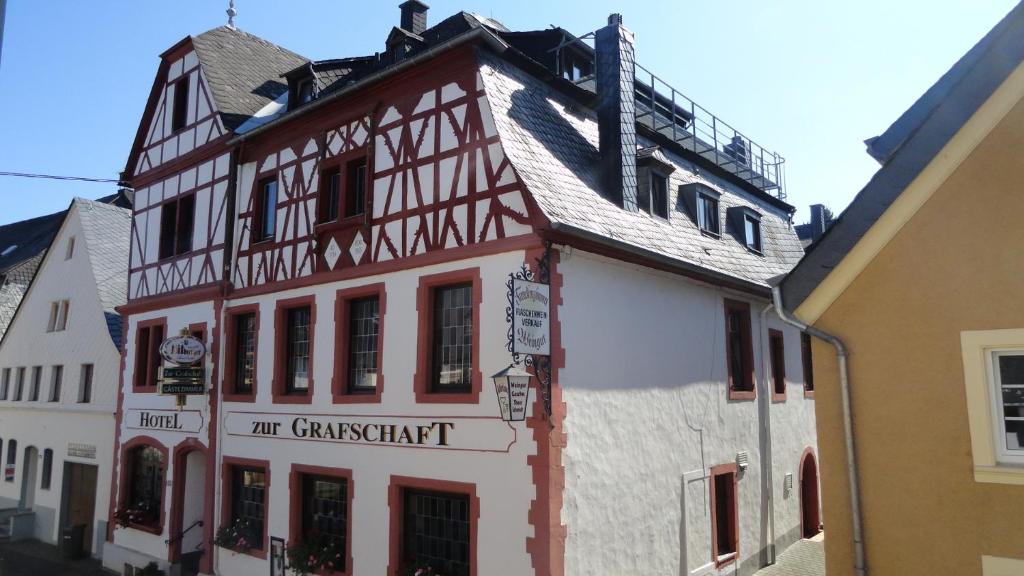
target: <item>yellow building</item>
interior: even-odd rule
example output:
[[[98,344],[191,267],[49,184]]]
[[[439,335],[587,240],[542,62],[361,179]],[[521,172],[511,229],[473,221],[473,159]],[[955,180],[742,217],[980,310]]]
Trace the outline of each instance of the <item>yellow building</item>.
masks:
[[[828,575],[917,576],[1024,576],[1024,64],[1024,6],[1017,6],[867,149],[883,166],[837,221],[776,290],[776,304],[815,336],[812,346]]]

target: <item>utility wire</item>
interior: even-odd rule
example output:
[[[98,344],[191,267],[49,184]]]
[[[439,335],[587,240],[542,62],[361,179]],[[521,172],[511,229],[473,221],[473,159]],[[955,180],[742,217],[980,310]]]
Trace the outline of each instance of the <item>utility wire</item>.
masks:
[[[78,181],[101,183],[113,183],[122,184],[121,180],[115,179],[92,178],[88,177],[51,175],[28,173],[10,172],[0,171],[0,176],[32,178]]]

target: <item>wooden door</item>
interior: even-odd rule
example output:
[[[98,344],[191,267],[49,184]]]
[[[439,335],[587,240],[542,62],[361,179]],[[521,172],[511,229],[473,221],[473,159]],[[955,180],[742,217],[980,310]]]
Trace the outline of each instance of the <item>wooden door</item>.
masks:
[[[68,481],[68,498],[66,524],[71,525],[81,524],[85,525],[83,542],[86,552],[91,552],[92,544],[97,482],[97,466],[73,463],[66,463],[66,473]]]
[[[800,488],[801,494],[802,532],[803,538],[810,538],[819,533],[820,520],[819,509],[819,500],[817,466],[813,455],[807,454],[804,459],[801,469]]]

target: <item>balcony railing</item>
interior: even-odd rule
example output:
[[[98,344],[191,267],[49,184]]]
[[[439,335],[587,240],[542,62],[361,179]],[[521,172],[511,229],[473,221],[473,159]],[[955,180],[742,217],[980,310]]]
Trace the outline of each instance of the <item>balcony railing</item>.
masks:
[[[679,92],[645,68],[637,64],[635,75],[635,91],[637,122],[647,127],[765,192],[773,195],[781,200],[785,200],[784,179],[784,158],[778,154],[765,149]]]

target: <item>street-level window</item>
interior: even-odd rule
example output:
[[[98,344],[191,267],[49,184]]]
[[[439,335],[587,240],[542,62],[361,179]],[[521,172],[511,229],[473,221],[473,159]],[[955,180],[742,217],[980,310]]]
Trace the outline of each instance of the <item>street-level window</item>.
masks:
[[[29,396],[29,401],[38,401],[40,392],[42,373],[42,366],[34,366],[32,369],[32,377]]]
[[[254,389],[256,350],[256,316],[255,312],[237,314],[233,316],[233,344],[232,348],[234,371],[231,384],[234,394],[252,394]]]
[[[167,202],[161,206],[161,216],[159,250],[159,258],[163,259],[184,254],[192,250],[194,225],[195,205],[195,194],[191,194]]]
[[[52,367],[52,377],[49,400],[51,402],[59,402],[61,398],[61,394],[63,375],[63,366],[57,365]]]
[[[19,367],[17,370],[17,375],[13,401],[21,401],[23,396],[24,384],[26,372],[26,367]]]
[[[470,504],[468,495],[420,490],[406,489],[403,494],[404,514],[402,526],[402,559],[407,565],[421,567],[429,566],[437,573],[449,576],[469,576],[471,572],[471,547]]]
[[[311,319],[311,310],[308,305],[286,310],[287,323],[286,346],[286,367],[285,394],[308,394],[310,377],[310,359],[311,341],[310,337]]]
[[[1009,463],[1024,463],[1024,350],[992,351],[993,398],[994,422],[996,429],[997,459]]]
[[[164,338],[165,327],[163,323],[152,324],[140,326],[137,330],[135,360],[133,386],[137,389],[155,388],[158,376],[158,371],[161,361],[159,353],[159,347]]]
[[[124,506],[132,517],[132,523],[152,527],[156,527],[160,525],[165,473],[165,465],[162,452],[153,446],[144,445],[132,449],[129,453],[128,462],[130,473],[128,488],[128,497]]]
[[[730,399],[748,399],[754,397],[753,348],[751,333],[750,307],[748,303],[730,300],[725,300],[726,326],[726,353],[729,394]]]
[[[348,385],[350,393],[373,393],[376,389],[378,370],[378,338],[380,325],[379,304],[379,297],[373,296],[349,301],[348,368]]]
[[[17,444],[16,440],[12,439],[8,441],[8,451],[4,476],[6,482],[14,482],[16,470]]]
[[[712,467],[711,473],[710,494],[712,518],[712,536],[713,560],[718,568],[735,560],[738,553],[738,514],[736,489],[737,485],[736,464]]]
[[[773,395],[773,399],[778,400],[784,400],[786,393],[786,380],[784,342],[783,332],[771,328],[769,331],[769,341]]]
[[[326,547],[335,554],[330,567],[332,571],[345,571],[347,558],[349,484],[347,479],[321,475],[303,474],[302,479],[302,537],[308,541],[315,538],[320,546]]]
[[[473,324],[473,284],[458,284],[460,285],[438,287],[433,290],[432,392],[469,392],[472,386]]]
[[[41,489],[46,490],[50,489],[51,485],[53,462],[53,450],[48,448],[44,450],[41,480],[40,485]]]
[[[10,382],[11,376],[11,368],[4,368],[0,377],[0,400],[7,400],[9,395]]]
[[[801,332],[801,353],[802,365],[805,385],[805,394],[812,394],[814,390],[813,367],[811,336],[805,332]]]
[[[92,395],[93,364],[83,364],[81,368],[79,389],[78,398],[78,403],[90,403]]]
[[[239,533],[246,535],[246,539],[252,549],[263,550],[264,534],[264,521],[266,517],[266,475],[265,470],[253,467],[233,466],[231,470],[231,501],[230,517],[231,525],[238,529]]]

